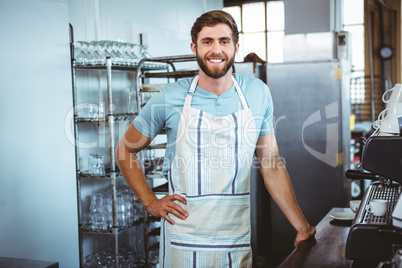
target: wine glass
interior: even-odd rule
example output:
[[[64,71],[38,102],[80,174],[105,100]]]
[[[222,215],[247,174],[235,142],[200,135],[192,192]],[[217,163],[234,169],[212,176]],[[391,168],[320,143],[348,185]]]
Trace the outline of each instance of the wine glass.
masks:
[[[88,42],[84,41],[78,41],[78,42],[80,45],[81,50],[80,52],[75,59],[76,64],[80,66],[84,66],[88,64],[88,50],[87,52],[88,46]]]
[[[113,65],[117,65],[117,56],[114,50],[114,48],[113,41],[107,40],[104,41],[105,46],[105,50],[106,50],[108,54],[111,59],[111,61]]]
[[[95,50],[94,45],[92,42],[87,42],[87,53],[88,65],[93,65],[97,64],[95,62],[94,54]]]
[[[115,41],[116,50],[120,60],[120,65],[125,66],[129,65],[129,62],[127,60],[127,56],[126,58],[125,51],[126,43],[122,41]]]
[[[94,230],[98,229],[102,229],[103,225],[106,221],[103,213],[104,209],[103,196],[101,193],[96,193],[92,195],[92,198],[90,204],[90,212],[91,212],[93,216],[93,220],[92,229]]]
[[[143,56],[143,57],[148,58],[152,58],[152,56],[148,51],[148,45],[140,45],[140,49],[141,53]]]
[[[148,49],[148,45],[140,45],[140,50],[141,58],[152,58],[152,55],[149,53]],[[152,63],[151,63],[147,63],[148,67],[150,68],[154,68],[165,67],[161,65],[160,64]]]
[[[105,171],[103,157],[102,155],[92,154],[89,155],[89,160],[90,174],[93,176],[100,176],[105,175]]]
[[[102,58],[100,62],[102,63],[100,64],[106,64],[106,59],[107,57],[111,58],[112,56],[109,49],[109,41],[105,40],[100,40],[102,41],[98,41],[98,45],[99,45],[101,51],[100,54],[101,58]]]
[[[119,42],[115,41],[111,41],[112,49],[112,55],[114,55],[114,60],[112,57],[112,63],[116,64],[117,65],[124,65],[124,59],[119,50]]]
[[[117,208],[116,214],[117,220],[116,219],[118,227],[125,227],[127,226],[126,213],[126,208],[124,196],[120,193],[118,193],[116,198]]]
[[[86,230],[88,230],[92,228],[93,222],[93,214],[91,213],[83,213],[82,219],[81,220],[82,228]]]
[[[142,205],[136,196],[133,196],[133,202],[134,218],[134,222],[140,221],[142,219],[143,215],[143,207]]]
[[[92,41],[90,45],[90,47],[92,46],[93,51],[90,56],[89,61],[90,64],[92,65],[105,64],[105,58],[100,54],[104,51],[102,49],[101,42],[99,41]]]
[[[134,64],[132,56],[130,53],[131,47],[129,43],[121,43],[123,53],[122,53],[126,63],[126,65],[131,66],[135,65]]]
[[[137,56],[139,60],[139,61],[145,58],[146,58],[146,57],[143,52],[144,52],[143,46],[145,46],[140,44],[136,46],[139,48],[137,50],[138,54],[137,52]],[[148,67],[149,65],[149,63],[148,62],[144,62],[144,67]]]
[[[126,218],[126,224],[127,226],[131,226],[134,222],[134,220],[133,201],[132,194],[128,192],[124,192],[126,193],[123,193],[123,197],[126,208],[125,210]]]
[[[139,59],[135,52],[135,48],[139,45],[135,44],[131,43],[132,44],[129,44],[130,49],[130,53],[131,59],[130,61],[132,66],[136,66],[138,64],[139,60]]]
[[[113,226],[113,209],[112,196],[109,194],[105,193],[103,196],[103,202],[104,212],[106,220],[106,225],[108,229],[111,229]]]

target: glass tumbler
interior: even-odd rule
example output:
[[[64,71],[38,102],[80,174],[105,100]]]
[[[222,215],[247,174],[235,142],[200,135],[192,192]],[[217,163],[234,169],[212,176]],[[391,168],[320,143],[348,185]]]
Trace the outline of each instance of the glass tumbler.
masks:
[[[94,176],[98,176],[105,175],[105,170],[104,166],[103,157],[102,155],[92,154],[89,155],[89,160],[90,174]]]

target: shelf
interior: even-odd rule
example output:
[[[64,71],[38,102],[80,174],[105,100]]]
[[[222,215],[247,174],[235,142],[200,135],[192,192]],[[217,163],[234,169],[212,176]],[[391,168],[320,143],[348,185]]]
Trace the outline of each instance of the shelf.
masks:
[[[117,233],[118,234],[130,228],[138,225],[143,222],[142,221],[141,219],[141,221],[137,221],[132,224],[133,225],[122,227],[117,227],[105,229],[98,229],[92,230],[94,229],[88,229],[82,228],[81,224],[79,228],[80,230],[80,232],[94,234],[103,234],[110,235],[114,234],[113,230],[115,229]]]
[[[157,259],[150,260],[149,264],[150,263],[152,265],[158,265],[159,263],[159,258]]]
[[[146,178],[148,179],[159,178],[163,178],[162,169],[164,160],[163,156],[162,158],[146,159],[143,163],[143,167],[144,171],[146,174]]]
[[[157,228],[153,228],[148,234],[150,236],[159,236],[160,234],[160,229],[162,228],[158,227]]]
[[[86,66],[76,65],[74,62],[73,67],[73,68],[83,70],[106,70],[106,65],[84,65]],[[124,65],[118,65],[112,64],[111,68],[112,70],[131,71],[136,71],[138,66],[136,65],[132,66]],[[142,70],[163,70],[168,68],[168,65],[165,66],[158,66],[160,67],[154,66],[155,67],[150,66],[142,67]]]
[[[183,71],[165,72],[149,73],[145,73],[140,76],[142,78],[177,78],[192,77],[198,73],[198,70],[187,70]]]
[[[148,222],[160,222],[161,218],[162,217],[157,217],[150,215],[148,217]]]
[[[192,61],[196,61],[196,56],[193,54],[190,54],[186,55],[178,55],[174,56],[158,57],[148,58],[143,61],[163,62],[166,63],[183,62]]]
[[[164,176],[160,173],[161,174],[157,173],[153,173],[149,174],[146,174],[146,179],[164,179]]]
[[[150,159],[145,160],[144,163],[145,166],[162,166],[164,161],[164,157],[158,157],[160,158],[155,158],[150,160]]]
[[[164,88],[166,84],[142,84],[142,89],[139,91],[142,93],[151,93],[163,91]]]
[[[87,172],[89,171],[77,171],[77,178],[82,179],[82,178],[93,179],[111,179],[110,170],[105,170],[105,175],[92,175]],[[122,173],[118,170],[116,170],[116,177],[122,176]]]
[[[162,144],[150,145],[143,150],[147,150],[162,149],[166,149],[167,144],[165,143]]]
[[[152,251],[154,251],[159,250],[160,244],[159,242],[155,243],[154,245],[150,246],[149,250]]]
[[[75,122],[78,123],[105,123],[109,121],[109,116],[104,117],[106,118],[93,119],[82,117],[75,116]],[[138,115],[136,114],[130,114],[126,113],[128,114],[116,114],[110,115],[114,117],[114,122],[125,121],[131,121]]]
[[[167,193],[168,191],[168,183],[164,183],[166,184],[163,184],[159,186],[152,188],[153,192],[156,193]]]

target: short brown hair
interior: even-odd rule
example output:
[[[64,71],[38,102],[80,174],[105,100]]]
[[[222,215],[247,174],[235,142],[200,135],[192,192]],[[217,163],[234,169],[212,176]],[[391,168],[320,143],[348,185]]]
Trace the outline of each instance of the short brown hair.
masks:
[[[214,10],[203,14],[199,17],[197,19],[193,25],[191,29],[191,34],[192,42],[196,44],[197,40],[198,34],[202,29],[205,26],[213,26],[220,23],[223,23],[227,25],[231,28],[232,32],[232,36],[234,44],[237,44],[239,39],[239,34],[236,22],[230,14],[224,11],[218,10]]]

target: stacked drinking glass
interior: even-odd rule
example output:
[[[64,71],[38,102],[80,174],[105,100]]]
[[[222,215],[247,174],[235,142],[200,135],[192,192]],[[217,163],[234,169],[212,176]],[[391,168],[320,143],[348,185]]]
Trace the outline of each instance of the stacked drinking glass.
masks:
[[[91,197],[89,212],[83,214],[82,221],[82,228],[86,230],[99,231],[110,230],[113,226],[113,219],[112,198],[111,191],[106,191],[93,194]],[[123,229],[133,225],[142,219],[144,214],[144,210],[142,205],[128,187],[122,187],[117,191],[116,198],[116,226]]]
[[[140,61],[145,58],[152,58],[148,51],[148,45],[143,45],[118,41],[104,40],[98,41],[76,41],[75,46],[80,48],[80,51],[75,58],[75,64],[78,66],[92,66],[105,65],[107,56],[111,58],[112,65],[117,66],[137,66]],[[167,64],[145,62],[143,67],[158,69],[163,68],[167,68]]]

